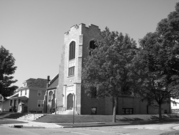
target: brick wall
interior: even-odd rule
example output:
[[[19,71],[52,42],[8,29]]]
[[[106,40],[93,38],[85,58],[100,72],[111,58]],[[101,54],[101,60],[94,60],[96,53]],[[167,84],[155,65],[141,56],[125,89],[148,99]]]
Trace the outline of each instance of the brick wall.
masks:
[[[37,104],[38,100],[43,100],[44,99],[45,89],[40,88],[36,89],[32,89],[32,88],[28,91],[30,91],[30,93],[28,101],[28,111],[34,112],[43,111],[43,107],[39,108],[38,109]],[[38,94],[38,90],[40,90],[42,92],[41,96],[38,96],[37,92]]]

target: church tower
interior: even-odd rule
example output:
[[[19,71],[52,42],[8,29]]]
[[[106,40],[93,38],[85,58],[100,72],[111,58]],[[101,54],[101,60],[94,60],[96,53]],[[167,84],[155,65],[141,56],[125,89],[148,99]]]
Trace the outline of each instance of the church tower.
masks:
[[[81,82],[82,82],[81,78],[84,58],[85,59],[89,54],[89,48],[94,46],[93,45],[95,40],[100,39],[100,31],[99,27],[95,25],[91,25],[87,26],[84,24],[78,24],[80,25],[75,25],[70,28],[70,30],[64,33],[64,44],[61,49],[61,57],[59,75],[59,81],[57,97],[57,106],[59,110],[64,111],[67,113],[72,113],[74,106],[75,110],[74,110],[77,114],[81,114],[84,112],[85,114],[85,112],[82,106],[83,102],[84,90],[82,90]]]

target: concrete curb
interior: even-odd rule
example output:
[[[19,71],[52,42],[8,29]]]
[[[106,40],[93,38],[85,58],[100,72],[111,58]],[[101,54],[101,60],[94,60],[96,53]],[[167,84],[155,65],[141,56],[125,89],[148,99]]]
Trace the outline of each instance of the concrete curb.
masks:
[[[12,125],[14,126],[10,126],[8,127],[15,128],[45,128],[47,127],[34,126],[29,126],[25,125],[27,126],[23,125]]]
[[[118,123],[114,124],[108,124],[104,123],[102,124],[98,124],[84,125],[74,125],[76,124],[72,125],[61,125],[63,129],[64,128],[77,128],[90,127],[99,127],[112,126],[125,126],[130,124],[116,124]]]
[[[52,126],[51,123],[39,125],[37,125],[33,123],[26,123],[24,124],[13,124],[7,125],[9,124],[5,125],[12,128],[78,128],[93,127],[98,127],[113,126],[121,126],[130,125],[127,123],[77,123],[73,124],[69,123],[64,124],[60,123],[59,124],[55,123],[54,124],[58,126]]]

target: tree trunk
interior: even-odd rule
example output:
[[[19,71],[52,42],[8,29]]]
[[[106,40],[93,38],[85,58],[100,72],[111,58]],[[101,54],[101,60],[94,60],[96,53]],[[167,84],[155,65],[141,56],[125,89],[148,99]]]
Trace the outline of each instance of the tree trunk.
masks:
[[[162,119],[162,106],[163,105],[159,104],[159,121],[163,120]]]
[[[113,117],[112,122],[115,123],[116,121],[116,114],[117,102],[117,97],[113,97]]]
[[[3,76],[2,71],[0,66],[0,94],[3,94],[3,82],[2,84],[3,80]]]
[[[148,103],[146,107],[147,111],[147,114],[149,114],[149,105]]]

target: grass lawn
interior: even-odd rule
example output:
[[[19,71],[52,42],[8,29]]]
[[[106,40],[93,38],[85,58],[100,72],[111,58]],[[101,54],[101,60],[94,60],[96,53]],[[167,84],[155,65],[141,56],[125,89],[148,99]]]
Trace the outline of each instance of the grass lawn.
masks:
[[[1,112],[0,115],[0,125],[3,124],[7,124],[20,123],[27,123],[25,122],[14,120],[20,116],[24,115],[23,114],[10,112]]]
[[[76,115],[74,117],[74,121],[77,123],[94,122],[111,122],[112,118],[112,116],[110,115]],[[55,123],[72,123],[73,121],[73,115],[54,115],[48,114],[50,115],[46,115],[42,117],[41,118],[36,120],[36,121],[40,122]]]
[[[26,114],[22,113],[18,113],[10,112],[3,112],[1,113],[0,114],[0,118],[7,118],[12,119],[16,119]]]
[[[161,135],[179,135],[179,131],[173,131],[169,132],[160,134]]]
[[[1,111],[0,116],[3,116],[8,113],[6,112],[2,112]]]
[[[117,123],[130,124],[149,124],[160,123],[164,123],[179,122],[179,118],[164,117],[164,119],[163,120],[159,122],[158,117],[154,115],[117,115],[116,117],[116,121]],[[74,118],[74,122],[77,123],[86,123],[93,122],[108,123],[112,122],[112,115],[75,115]],[[35,121],[41,122],[54,123],[73,123],[73,115],[56,115],[48,114]]]
[[[14,120],[10,119],[12,120],[6,119],[0,119],[0,125],[3,124],[7,124],[20,123],[27,123],[25,122]]]

